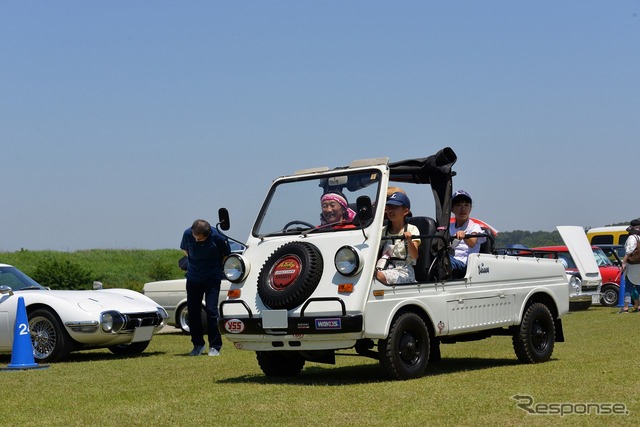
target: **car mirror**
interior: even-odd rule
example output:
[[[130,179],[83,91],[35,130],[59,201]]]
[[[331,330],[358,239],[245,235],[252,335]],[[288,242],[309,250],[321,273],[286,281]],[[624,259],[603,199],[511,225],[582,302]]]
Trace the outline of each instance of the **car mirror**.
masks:
[[[13,295],[13,292],[11,287],[5,285],[1,285],[3,286],[0,286],[0,294],[2,295],[7,294],[11,296]]]
[[[229,230],[230,226],[230,222],[228,210],[225,208],[220,208],[218,211],[219,221],[219,225],[218,223],[219,228],[225,231]]]
[[[357,216],[360,221],[363,222],[369,221],[372,217],[372,206],[370,198],[367,196],[361,196],[356,199],[357,212]]]

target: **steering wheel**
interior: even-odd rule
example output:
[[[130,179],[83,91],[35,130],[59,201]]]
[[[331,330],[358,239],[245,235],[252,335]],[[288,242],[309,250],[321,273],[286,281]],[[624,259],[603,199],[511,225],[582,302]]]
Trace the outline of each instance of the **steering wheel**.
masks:
[[[307,227],[308,228],[315,228],[315,225],[309,223],[304,221],[298,220],[294,220],[285,224],[283,228],[283,231],[287,232],[289,228],[294,225],[302,225]]]

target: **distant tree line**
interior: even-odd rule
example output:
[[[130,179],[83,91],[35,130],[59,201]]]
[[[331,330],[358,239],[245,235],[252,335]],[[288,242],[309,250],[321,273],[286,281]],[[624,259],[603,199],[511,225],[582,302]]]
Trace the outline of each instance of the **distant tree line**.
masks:
[[[504,232],[500,231],[495,240],[496,247],[501,248],[518,244],[527,247],[535,247],[559,245],[564,245],[563,240],[558,231],[547,232],[545,231],[535,231],[535,232],[520,230],[514,230],[516,231]]]
[[[565,245],[562,238],[557,230],[551,232],[541,231],[535,231],[535,232],[519,230],[504,232],[501,231],[495,239],[496,247],[501,248],[518,244],[528,247],[539,247],[544,246]],[[622,226],[629,225],[629,221],[605,225],[607,226]]]

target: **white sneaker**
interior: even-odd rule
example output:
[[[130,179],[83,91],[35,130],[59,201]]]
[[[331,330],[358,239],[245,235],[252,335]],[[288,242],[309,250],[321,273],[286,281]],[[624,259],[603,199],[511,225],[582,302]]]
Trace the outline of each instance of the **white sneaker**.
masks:
[[[220,354],[220,352],[216,349],[212,347],[209,350],[208,355],[211,356],[219,356]]]

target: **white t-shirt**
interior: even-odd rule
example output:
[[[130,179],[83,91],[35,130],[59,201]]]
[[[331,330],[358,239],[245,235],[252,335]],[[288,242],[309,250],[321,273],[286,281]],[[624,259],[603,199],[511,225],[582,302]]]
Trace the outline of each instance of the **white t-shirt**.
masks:
[[[626,278],[630,281],[635,285],[640,285],[640,264],[626,264]],[[634,235],[630,235],[627,239],[625,245],[625,253],[630,254],[636,247],[638,240],[640,236]]]
[[[479,237],[474,247],[470,248],[464,240],[460,240],[458,244],[455,247],[454,258],[462,262],[466,265],[467,261],[468,255],[472,253],[479,253],[481,244],[486,241],[486,237]],[[475,233],[483,234],[484,232],[479,224],[475,223],[473,220],[469,219],[460,227],[456,227],[455,221],[450,223],[449,232],[451,236],[455,235],[457,231],[463,230],[468,235]]]

